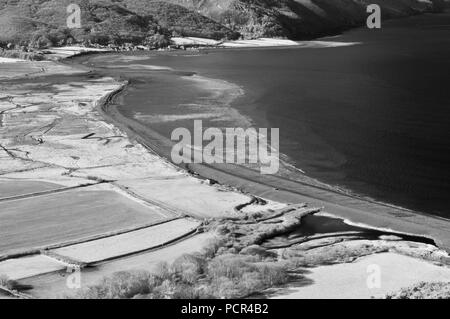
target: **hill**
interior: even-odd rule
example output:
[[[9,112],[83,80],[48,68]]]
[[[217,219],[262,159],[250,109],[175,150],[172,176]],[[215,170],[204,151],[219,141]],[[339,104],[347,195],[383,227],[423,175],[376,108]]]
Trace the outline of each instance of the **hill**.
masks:
[[[129,10],[143,14],[152,16],[161,26],[169,30],[174,36],[199,37],[209,38],[218,40],[223,39],[236,39],[240,36],[238,32],[234,32],[225,26],[211,19],[183,6],[167,2],[159,1],[131,0],[122,0],[120,3]]]
[[[105,45],[122,45],[126,43],[141,44],[157,47],[168,45],[169,36],[186,36],[212,38],[217,40],[224,39],[271,37],[281,37],[293,39],[305,39],[337,33],[348,28],[364,24],[367,16],[366,7],[373,0],[162,0],[0,0],[0,45],[11,43],[37,48],[75,43],[91,43]],[[379,0],[383,18],[394,18],[441,10],[444,6],[444,0]],[[66,28],[67,6],[72,3],[78,3],[82,10],[82,29],[70,29]]]
[[[162,2],[153,2],[138,0],[118,0],[114,1],[104,0],[0,0],[0,42],[11,43],[39,48],[54,45],[70,44],[75,42],[119,45],[124,43],[143,44],[151,44],[156,41],[161,41],[160,46],[167,45],[170,35],[204,37],[218,39],[238,39],[239,34],[208,18],[179,5]],[[77,3],[81,9],[82,29],[68,29],[66,25],[67,13],[67,6],[72,3]]]
[[[164,33],[163,29],[149,16],[141,16],[109,1],[89,1],[85,0],[77,1],[81,8],[82,29],[68,29],[66,25],[67,14],[66,9],[69,4],[75,2],[71,0],[39,0],[35,1],[29,0],[22,0],[15,4],[10,1],[0,6],[0,30],[0,41],[13,43],[35,47],[45,47],[51,45],[61,45],[76,42],[89,42],[102,44],[141,43],[151,36],[158,32]]]
[[[240,33],[247,38],[270,37],[288,37],[292,39],[300,39],[311,38],[323,35],[336,33],[351,27],[363,25],[367,19],[366,6],[374,2],[370,0],[164,0],[168,2],[182,5],[187,8],[198,12]],[[432,11],[441,7],[443,0],[426,1],[422,0],[381,0],[376,2],[382,8],[382,15],[383,19],[402,17]]]

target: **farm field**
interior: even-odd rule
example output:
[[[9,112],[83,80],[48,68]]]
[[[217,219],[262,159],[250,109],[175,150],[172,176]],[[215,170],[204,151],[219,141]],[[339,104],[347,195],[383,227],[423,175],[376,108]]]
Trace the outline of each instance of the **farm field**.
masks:
[[[250,197],[236,192],[224,191],[216,187],[209,187],[197,179],[189,177],[174,179],[150,179],[127,181],[121,181],[122,185],[127,187],[135,193],[150,200],[159,202],[170,203],[170,206],[185,212],[189,212],[189,215],[200,218],[208,218],[227,217],[237,213],[233,210],[236,206],[241,205],[250,201]]]
[[[67,265],[53,259],[44,255],[35,255],[35,256],[12,259],[0,262],[0,275],[6,275],[9,279],[14,280],[30,277],[46,273],[65,269]]]
[[[1,291],[0,294],[0,300],[3,299],[17,299],[13,297],[11,296],[9,296],[5,294],[4,295]]]
[[[193,231],[201,225],[200,222],[190,219],[178,219],[169,222],[138,230],[114,236],[96,240],[78,244],[52,250],[52,252],[63,257],[67,257],[71,260],[87,263],[91,263],[98,262],[142,251],[160,246],[184,236]]]
[[[52,63],[47,61],[22,62],[18,62],[8,63],[9,61],[3,61],[6,63],[0,63],[0,79],[10,79],[33,75],[58,74],[71,74],[82,73],[82,71],[77,70],[71,67],[65,65]]]
[[[92,236],[154,223],[174,217],[157,207],[143,204],[117,192],[109,190],[100,185],[87,188],[70,190],[65,192],[2,202],[0,208],[0,255],[16,253],[54,244],[64,243]]]
[[[12,181],[0,181],[0,200],[5,198],[23,195],[28,194],[53,190],[63,188],[63,186],[53,183],[37,181],[21,181],[16,180]]]
[[[120,271],[139,270],[145,270],[152,271],[156,265],[162,262],[166,262],[171,263],[178,257],[184,254],[191,254],[199,251],[205,244],[209,240],[214,236],[210,233],[202,233],[173,244],[168,246],[163,249],[147,252],[126,257],[99,264],[94,267],[90,267],[82,269],[81,276],[81,289],[98,283],[104,276],[110,276],[116,272]],[[22,279],[18,283],[31,288],[25,292],[37,298],[56,298],[75,294],[78,290],[68,288],[66,283],[68,274],[65,270]]]

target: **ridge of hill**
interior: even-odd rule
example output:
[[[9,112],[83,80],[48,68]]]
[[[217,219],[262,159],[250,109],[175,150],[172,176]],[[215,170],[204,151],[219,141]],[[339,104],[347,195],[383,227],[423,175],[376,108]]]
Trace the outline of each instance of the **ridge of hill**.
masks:
[[[352,27],[363,25],[367,17],[366,7],[373,0],[0,0],[0,47],[8,43],[34,48],[44,48],[50,46],[78,43],[120,46],[126,43],[137,45],[144,45],[155,48],[167,46],[171,36],[200,37],[218,40],[225,39],[275,37],[295,39],[307,39],[325,35],[335,34]],[[443,0],[379,0],[383,18],[395,18],[442,10],[447,3]],[[70,29],[66,27],[67,5],[77,3],[81,8],[82,27],[78,29]]]

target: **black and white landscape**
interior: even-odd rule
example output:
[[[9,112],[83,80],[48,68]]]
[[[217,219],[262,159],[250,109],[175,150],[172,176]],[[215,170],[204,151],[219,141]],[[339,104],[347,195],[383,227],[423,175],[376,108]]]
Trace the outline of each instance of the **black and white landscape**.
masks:
[[[222,299],[259,298],[291,299],[450,298],[450,280],[450,160],[449,156],[450,2],[442,0],[223,0],[103,0],[0,0],[0,298],[167,299]]]

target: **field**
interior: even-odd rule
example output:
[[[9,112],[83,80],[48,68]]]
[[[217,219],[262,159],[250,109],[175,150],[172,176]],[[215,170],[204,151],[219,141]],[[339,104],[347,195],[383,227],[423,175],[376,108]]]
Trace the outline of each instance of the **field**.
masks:
[[[30,277],[44,273],[52,272],[62,270],[66,268],[66,265],[44,255],[35,255],[37,256],[26,257],[18,259],[12,259],[0,262],[0,275],[6,275],[9,279],[14,280]]]
[[[126,181],[121,183],[135,193],[150,200],[159,202],[170,203],[170,206],[180,211],[186,212],[190,215],[200,218],[210,218],[230,216],[237,213],[233,210],[237,206],[250,201],[250,197],[242,194],[226,191],[221,191],[219,188],[207,186],[198,179],[185,177],[176,179],[154,179],[138,180],[130,182]]]
[[[43,75],[51,73],[52,74],[67,74],[82,73],[82,71],[78,71],[68,66],[60,64],[60,65],[50,63],[46,61],[39,61],[41,62],[23,63],[25,62],[9,63],[0,63],[0,79],[8,79],[17,78],[28,75]]]
[[[119,271],[140,270],[152,270],[158,263],[165,262],[172,263],[179,255],[194,253],[200,250],[212,236],[210,233],[203,233],[166,247],[162,249],[126,257],[100,264],[95,267],[83,268],[81,275],[81,282],[82,288],[96,284],[105,276],[110,276],[114,273]],[[50,273],[23,279],[18,282],[23,285],[32,288],[26,292],[38,298],[57,298],[66,295],[72,295],[77,292],[77,289],[68,289],[66,282],[68,274],[64,271]]]
[[[85,263],[90,263],[97,262],[135,253],[157,247],[182,237],[195,230],[201,223],[193,220],[185,219],[179,219],[170,222],[135,231],[101,239],[53,250],[52,253],[77,261]]]
[[[58,76],[64,71],[82,72],[65,65],[48,62],[22,62],[15,65],[4,63],[0,66],[0,78],[37,72],[55,76],[5,82],[0,95],[0,144],[3,148],[0,157],[0,276],[19,281],[22,293],[31,293],[34,297],[59,296],[59,292],[67,292],[66,279],[73,263],[87,263],[88,267],[82,268],[84,284],[95,284],[95,280],[114,271],[136,267],[148,270],[161,261],[171,261],[182,254],[200,250],[209,234],[194,234],[205,218],[236,216],[240,214],[236,207],[251,209],[251,197],[220,186],[212,186],[181,171],[128,138],[121,130],[103,121],[96,107],[105,95],[121,88],[123,84],[111,78],[85,79],[81,74],[67,78]]]
[[[386,294],[423,281],[450,281],[450,269],[445,267],[441,267],[422,260],[393,253],[382,253],[373,255],[359,259],[351,264],[340,264],[328,266],[321,266],[310,270],[307,275],[308,282],[300,282],[281,289],[275,289],[272,297],[286,299],[306,299],[323,298],[327,299],[338,298],[361,298],[368,299],[372,297],[382,297]],[[371,282],[375,285],[370,285],[371,275],[380,274],[379,286],[375,280]]]
[[[17,196],[33,193],[42,192],[58,189],[62,187],[60,185],[52,183],[33,181],[20,181],[17,180],[13,181],[0,181],[0,199]]]
[[[16,200],[8,201],[1,203],[0,216],[0,255],[27,250],[44,246],[81,239],[87,237],[153,223],[164,220],[168,218],[160,208],[144,205],[130,199],[116,192],[103,190],[97,186],[94,190],[78,189],[70,190],[65,192]]]

